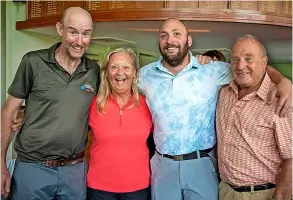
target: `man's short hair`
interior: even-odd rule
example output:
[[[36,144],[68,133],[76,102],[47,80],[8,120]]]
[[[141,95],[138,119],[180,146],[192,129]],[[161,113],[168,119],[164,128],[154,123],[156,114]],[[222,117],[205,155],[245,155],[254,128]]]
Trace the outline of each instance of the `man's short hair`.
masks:
[[[262,56],[267,56],[265,47],[264,46],[256,37],[250,34],[245,34],[245,35],[237,39],[233,44],[231,48],[232,51],[232,49],[236,43],[240,41],[241,40],[248,39],[256,42],[258,45],[260,49],[262,54],[264,55]]]
[[[180,22],[184,25],[185,28],[188,36],[189,34],[190,36],[189,31],[187,25],[182,21],[176,18],[169,18],[165,20],[164,20],[163,24],[162,24],[159,29],[160,31],[162,27],[166,21],[171,20],[176,20]]]

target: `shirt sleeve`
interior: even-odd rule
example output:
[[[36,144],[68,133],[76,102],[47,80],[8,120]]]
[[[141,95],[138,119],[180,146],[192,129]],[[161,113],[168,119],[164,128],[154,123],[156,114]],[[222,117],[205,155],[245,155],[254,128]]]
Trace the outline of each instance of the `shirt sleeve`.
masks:
[[[213,67],[215,67],[216,71],[215,70],[217,84],[218,86],[222,86],[228,84],[232,81],[232,77],[230,65],[229,63],[218,61],[212,62],[214,63],[212,64],[217,65]]]
[[[33,72],[30,61],[29,60],[29,56],[26,54],[22,59],[14,78],[13,81],[8,90],[8,94],[17,98],[24,99],[26,99],[31,91],[33,83]]]
[[[280,117],[274,114],[275,135],[276,140],[279,151],[281,158],[285,159],[289,159],[292,158],[292,112],[288,112],[284,117]]]

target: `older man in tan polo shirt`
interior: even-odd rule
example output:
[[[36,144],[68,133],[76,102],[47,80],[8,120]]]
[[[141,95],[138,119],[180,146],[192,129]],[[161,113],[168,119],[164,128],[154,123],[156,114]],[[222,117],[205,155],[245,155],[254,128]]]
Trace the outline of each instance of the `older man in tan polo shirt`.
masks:
[[[283,118],[273,113],[277,105],[277,99],[270,105],[267,104],[269,92],[276,87],[264,70],[268,60],[264,46],[255,38],[250,35],[246,35],[233,43],[231,54],[231,67],[234,81],[230,84],[222,88],[219,94],[216,117],[216,125],[218,141],[218,158],[220,175],[222,180],[219,187],[219,192],[220,200],[290,200],[292,192],[292,113],[288,112]]]

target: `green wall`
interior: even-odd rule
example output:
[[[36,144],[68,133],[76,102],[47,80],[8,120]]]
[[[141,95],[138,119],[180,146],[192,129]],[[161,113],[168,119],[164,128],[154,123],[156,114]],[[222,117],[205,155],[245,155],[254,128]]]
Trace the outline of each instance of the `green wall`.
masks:
[[[286,77],[291,80],[292,83],[292,63],[279,63],[275,62],[277,63],[272,63],[271,66],[272,66],[280,72]]]
[[[3,91],[5,91],[6,87],[6,70],[5,66],[6,60],[6,50],[5,52],[6,46],[5,40],[6,36],[6,2],[4,1],[0,1],[0,17],[1,15],[0,22],[0,30],[1,28],[0,35],[1,41],[0,48],[0,52],[1,58],[0,56],[1,70],[1,74],[0,79],[1,85],[1,97],[0,101],[1,103],[1,107],[3,106],[6,98],[5,93]]]
[[[53,44],[57,40],[49,36],[39,35],[23,31],[19,31],[15,29],[16,21],[25,20],[26,10],[25,3],[19,2],[6,2],[6,43],[6,91],[8,87],[9,87],[20,62],[26,52],[38,49],[47,48]]]

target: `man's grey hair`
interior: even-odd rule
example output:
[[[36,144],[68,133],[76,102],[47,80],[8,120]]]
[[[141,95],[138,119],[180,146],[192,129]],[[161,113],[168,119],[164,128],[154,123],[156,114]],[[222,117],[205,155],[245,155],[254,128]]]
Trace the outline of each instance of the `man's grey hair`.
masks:
[[[231,50],[233,47],[238,41],[246,39],[252,40],[256,42],[260,48],[261,52],[262,52],[263,56],[267,56],[265,47],[264,46],[256,37],[250,34],[245,34],[245,35],[237,39],[233,44]]]

